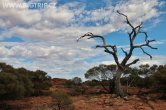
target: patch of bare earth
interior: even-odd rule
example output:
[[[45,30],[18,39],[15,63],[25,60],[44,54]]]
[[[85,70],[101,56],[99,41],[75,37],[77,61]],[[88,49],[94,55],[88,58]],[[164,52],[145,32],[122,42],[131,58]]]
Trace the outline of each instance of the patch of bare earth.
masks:
[[[41,106],[45,106],[49,105],[52,101],[51,97],[47,96],[42,96],[38,97],[31,97],[19,100],[13,100],[2,102],[0,103],[5,105],[0,105],[7,109],[8,108],[11,110],[31,110],[33,108]]]
[[[160,100],[156,100],[148,99],[148,97],[144,98],[142,98],[138,96],[135,95],[131,96],[128,97],[128,100],[125,100],[121,98],[112,98],[112,96],[108,94],[104,94],[100,95],[91,97],[87,97],[83,96],[75,97],[71,98],[73,99],[76,110],[166,110],[166,101]]]

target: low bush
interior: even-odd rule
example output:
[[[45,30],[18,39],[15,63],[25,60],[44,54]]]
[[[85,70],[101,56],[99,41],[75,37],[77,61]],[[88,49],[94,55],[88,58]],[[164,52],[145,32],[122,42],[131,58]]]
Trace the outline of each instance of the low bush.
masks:
[[[51,96],[53,100],[52,107],[53,109],[58,110],[74,110],[74,105],[71,103],[73,103],[69,96],[65,93],[58,91],[53,93],[52,94]]]
[[[164,66],[163,67],[158,69],[158,71],[151,76],[152,81],[153,79],[153,85],[152,87],[155,91],[159,92],[166,93],[166,65]]]
[[[35,96],[48,94],[49,93],[48,91],[51,85],[51,79],[48,75],[47,77],[47,73],[44,72],[39,70],[35,71],[35,72],[27,70],[23,68],[16,69],[9,65],[7,65],[4,63],[0,63],[0,96],[0,100],[7,100],[14,99],[18,99],[30,96]]]

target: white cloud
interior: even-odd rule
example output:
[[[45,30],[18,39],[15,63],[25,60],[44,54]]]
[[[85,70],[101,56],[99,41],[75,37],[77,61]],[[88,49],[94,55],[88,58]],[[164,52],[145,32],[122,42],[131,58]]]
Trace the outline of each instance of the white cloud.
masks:
[[[3,25],[0,25],[0,27],[3,26],[5,26],[5,28],[13,28],[13,27],[21,25],[30,26],[35,23],[41,20],[41,16],[42,17],[40,13],[38,13],[40,12],[36,10],[32,10],[30,11],[29,9],[25,9],[9,8],[4,8],[4,4],[7,3],[25,3],[21,0],[1,0],[0,3],[0,10],[1,10],[0,12],[1,22],[3,22]]]
[[[3,21],[2,26],[4,26],[8,29],[10,29],[9,32],[6,32],[1,35],[4,36],[9,37],[13,35],[17,35],[27,39],[34,40],[34,39],[39,40],[56,40],[57,37],[66,36],[74,37],[79,36],[86,32],[90,31],[99,34],[105,34],[111,32],[119,30],[117,29],[122,29],[127,25],[125,25],[123,17],[119,17],[115,10],[119,10],[129,16],[130,20],[136,24],[140,23],[141,21],[145,21],[158,16],[160,15],[160,11],[159,13],[156,7],[161,3],[156,0],[139,0],[141,1],[129,0],[129,1],[124,3],[124,2],[118,4],[114,6],[108,6],[100,9],[92,10],[84,10],[84,5],[83,3],[79,3],[83,5],[83,6],[79,8],[79,4],[78,2],[74,2],[73,4],[70,3],[59,6],[57,6],[54,8],[47,8],[42,10],[16,9],[9,9],[11,8],[6,9],[2,8],[2,6],[3,0],[2,0],[0,5],[2,10],[0,12],[0,16],[6,19],[0,19],[1,23]],[[95,24],[94,26],[86,26],[87,22],[91,22]],[[11,1],[15,1],[13,0],[8,0]]]
[[[134,56],[134,54],[129,61],[130,62],[138,58],[141,60],[136,64],[131,66],[138,66],[142,64],[147,64],[152,65],[156,64],[157,65],[162,65],[166,64],[166,56],[162,55],[153,55],[153,59],[151,61],[149,57],[150,56],[142,55],[142,57],[138,56]],[[102,64],[110,65],[111,64],[115,64],[114,61],[103,61]],[[122,60],[122,57],[118,58],[121,60]]]
[[[67,44],[69,46],[67,47],[60,45],[55,45],[54,42],[44,43],[46,42],[28,43],[12,43],[14,44],[6,43],[0,43],[0,49],[2,52],[0,53],[1,59],[0,61],[6,62],[15,66],[16,67],[24,67],[31,70],[41,69],[48,72],[50,76],[67,76],[71,78],[73,77],[72,73],[76,74],[82,71],[83,72],[84,71],[92,65],[85,61],[84,60],[84,59],[96,56],[101,51],[99,50],[94,51],[94,50],[89,48],[93,42],[92,42],[88,44],[86,43],[88,42],[82,41],[79,46],[77,42],[73,43],[73,45]],[[5,46],[12,46],[9,48],[5,48]],[[57,75],[57,74],[61,74],[62,75]],[[83,46],[84,44],[84,48],[82,48]]]

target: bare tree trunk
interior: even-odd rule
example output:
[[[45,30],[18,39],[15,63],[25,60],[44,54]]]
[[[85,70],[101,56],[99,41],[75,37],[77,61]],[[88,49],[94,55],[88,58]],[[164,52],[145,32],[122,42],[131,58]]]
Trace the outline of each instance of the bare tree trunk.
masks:
[[[124,91],[121,84],[120,80],[122,73],[122,71],[118,70],[117,73],[114,78],[114,93],[118,96],[119,96],[123,97],[127,95]]]
[[[109,80],[109,93],[113,93],[114,88],[114,84],[113,80]]]

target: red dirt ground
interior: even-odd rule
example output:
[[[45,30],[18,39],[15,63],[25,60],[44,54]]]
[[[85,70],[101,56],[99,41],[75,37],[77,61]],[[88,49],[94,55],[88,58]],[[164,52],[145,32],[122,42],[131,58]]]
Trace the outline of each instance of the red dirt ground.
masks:
[[[130,88],[129,91],[130,95],[131,94],[133,95],[128,96],[127,100],[125,100],[119,97],[113,99],[111,94],[87,95],[73,96],[71,96],[71,98],[75,107],[75,110],[166,110],[166,100],[160,100],[155,98],[156,94],[146,95],[135,95],[133,94],[138,94],[141,92],[147,92],[147,90],[143,89],[142,90],[137,88]],[[39,97],[33,97],[22,99],[23,100],[8,101],[4,103],[0,102],[5,106],[13,107],[12,108],[11,110],[19,110],[17,109],[26,110],[54,110],[52,109],[47,107],[52,101],[51,97],[47,96],[41,96]],[[70,90],[71,89],[65,88],[64,84],[66,80],[60,79],[53,79],[53,86],[51,89],[51,91],[61,90],[65,92],[69,92]]]

